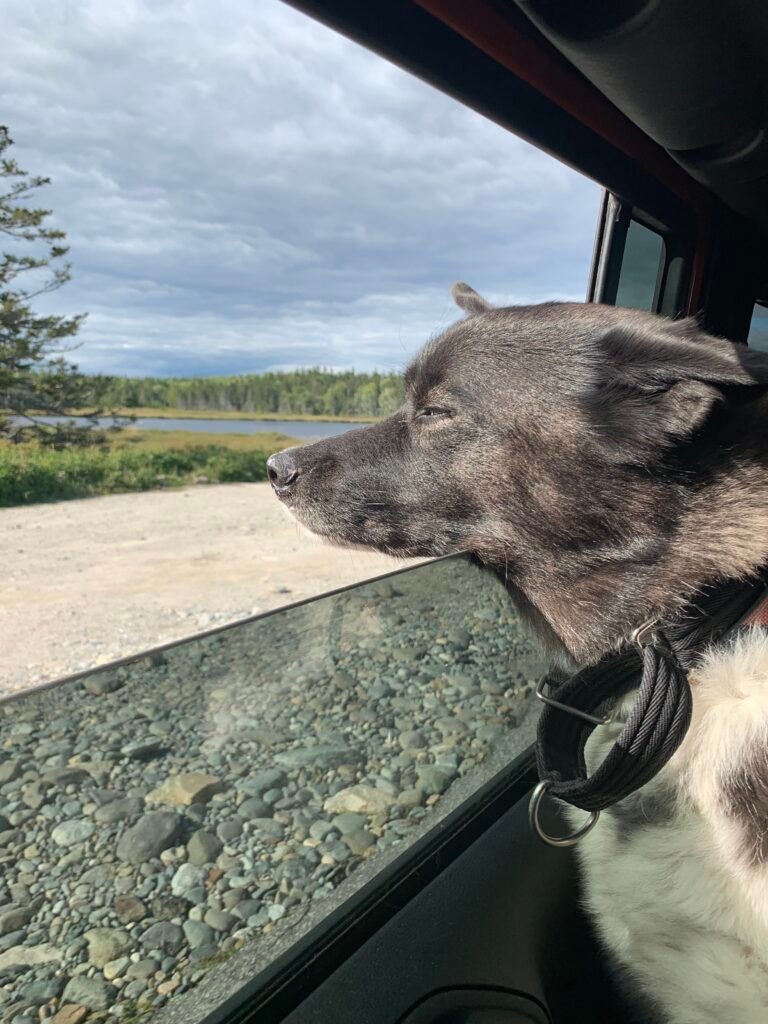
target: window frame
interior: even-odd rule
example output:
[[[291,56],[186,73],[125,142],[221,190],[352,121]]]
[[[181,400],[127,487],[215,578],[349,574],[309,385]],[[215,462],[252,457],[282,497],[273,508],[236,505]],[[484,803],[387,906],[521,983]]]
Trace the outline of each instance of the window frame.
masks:
[[[746,341],[747,341],[748,346],[750,342],[751,328],[754,317],[755,310],[758,306],[765,310],[766,310],[766,318],[768,321],[768,298],[758,298],[756,297],[753,304],[752,313],[750,320],[750,325]],[[755,351],[767,351],[759,349]]]
[[[598,219],[593,259],[587,293],[587,301],[615,305],[620,283],[630,225],[634,222],[654,233],[662,242],[662,257],[659,262],[652,306],[653,312],[673,317],[677,317],[685,313],[691,285],[695,252],[695,241],[606,189],[603,193]]]

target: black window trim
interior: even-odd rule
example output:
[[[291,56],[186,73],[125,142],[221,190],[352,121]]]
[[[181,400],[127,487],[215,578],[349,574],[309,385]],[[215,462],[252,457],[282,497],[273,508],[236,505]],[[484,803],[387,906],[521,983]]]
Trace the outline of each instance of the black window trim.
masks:
[[[670,227],[630,202],[606,190],[603,193],[598,219],[593,259],[587,294],[587,301],[615,305],[617,296],[630,224],[634,221],[660,237],[663,247],[658,269],[653,302],[653,311],[670,316],[680,316],[685,310],[691,277],[695,250],[695,240]],[[674,277],[671,271],[679,269]]]
[[[604,187],[631,200],[668,226],[693,237],[698,228],[698,214],[688,203],[638,165],[630,156],[611,144],[427,12],[411,0],[370,0],[364,5],[355,0],[283,0],[291,6],[349,38],[535,146]]]

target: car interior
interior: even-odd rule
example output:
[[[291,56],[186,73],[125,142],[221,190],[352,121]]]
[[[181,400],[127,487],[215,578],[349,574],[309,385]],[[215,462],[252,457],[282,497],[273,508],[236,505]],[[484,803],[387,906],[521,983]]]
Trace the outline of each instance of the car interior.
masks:
[[[756,0],[740,0],[724,6],[716,0],[623,0],[609,5],[589,0],[564,5],[550,0],[373,0],[363,5],[346,0],[301,0],[292,5],[333,27],[599,182],[604,188],[587,301],[639,306],[672,316],[695,315],[712,332],[746,344],[754,311],[768,294],[768,268],[765,261],[768,221],[768,79],[763,58],[768,36],[768,10]],[[250,1021],[308,1024],[566,1024],[650,1019],[649,1011],[619,985],[581,907],[574,851],[544,846],[530,831],[526,805],[536,777],[531,749],[509,765],[299,943],[208,1018],[211,1023]],[[548,807],[552,829],[563,828],[556,808]]]
[[[291,6],[333,28],[599,183],[603,189],[587,301],[632,306],[673,316],[697,316],[707,330],[746,345],[768,298],[768,129],[768,7],[756,0],[615,0],[610,5],[596,0],[365,0],[290,0]],[[581,904],[575,851],[546,845],[530,829],[528,803],[537,781],[533,747],[528,747],[462,800],[434,826],[361,884],[344,902],[207,1012],[204,1024],[573,1024],[652,1020],[651,1011],[618,981]],[[546,800],[541,816],[548,833],[562,834],[568,829],[557,807]],[[169,1005],[157,1020],[182,1020]]]

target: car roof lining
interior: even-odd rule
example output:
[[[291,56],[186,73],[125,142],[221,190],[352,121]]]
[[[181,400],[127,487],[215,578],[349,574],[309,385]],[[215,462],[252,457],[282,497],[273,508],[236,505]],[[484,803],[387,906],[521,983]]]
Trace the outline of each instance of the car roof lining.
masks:
[[[768,45],[768,6],[760,0],[674,0],[674,4],[657,0],[586,0],[565,4],[557,0],[494,0],[495,9],[513,19],[519,10],[570,63],[652,140],[659,144],[686,172],[754,226],[768,229],[768,73],[764,56]]]

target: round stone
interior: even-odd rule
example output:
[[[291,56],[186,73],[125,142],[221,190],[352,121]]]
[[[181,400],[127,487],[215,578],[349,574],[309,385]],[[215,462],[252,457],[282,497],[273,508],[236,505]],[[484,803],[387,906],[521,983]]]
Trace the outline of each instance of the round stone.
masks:
[[[174,844],[182,825],[181,817],[175,811],[155,811],[142,816],[135,824],[124,832],[117,844],[117,854],[120,859],[136,865],[159,856],[160,853]]]
[[[346,812],[335,816],[332,820],[331,824],[342,836],[357,832],[368,825],[368,819],[366,815],[352,812]]]
[[[416,749],[421,749],[427,746],[427,742],[422,732],[418,730],[408,730],[401,733],[398,738],[399,745],[403,750]]]
[[[150,927],[141,937],[141,945],[148,950],[157,950],[172,955],[178,953],[184,943],[184,934],[180,927],[170,922],[158,922]]]
[[[202,922],[193,920],[187,920],[182,927],[186,939],[191,949],[195,949],[201,946],[213,943],[214,939],[213,928]]]
[[[232,911],[242,920],[246,921],[260,912],[263,906],[262,901],[254,899],[245,899],[236,904]]]
[[[214,930],[221,931],[229,931],[237,922],[235,915],[222,910],[212,908],[205,913],[204,923]]]
[[[375,836],[366,829],[362,829],[355,832],[343,836],[343,841],[346,845],[352,854],[360,856],[367,850],[375,844],[376,840]]]
[[[194,833],[187,844],[187,851],[190,863],[197,866],[214,862],[216,858],[223,848],[223,841],[210,832],[201,829]]]
[[[193,889],[203,885],[206,877],[206,872],[199,866],[189,863],[185,863],[178,868],[174,874],[171,881],[171,887],[172,893],[176,896],[180,896]]]
[[[142,901],[130,894],[117,895],[114,904],[115,913],[121,923],[125,924],[142,920],[147,914],[146,908]]]
[[[93,835],[96,829],[94,823],[85,819],[75,819],[58,825],[52,830],[51,838],[58,846],[69,847],[85,841]]]
[[[98,976],[90,977],[79,975],[70,979],[66,986],[62,995],[62,1003],[76,1004],[83,1006],[90,1010],[106,1010],[112,1005],[117,991],[114,986]]]
[[[217,828],[217,834],[223,842],[227,843],[239,837],[242,833],[243,829],[243,825],[241,820],[235,818],[222,822]]]
[[[133,944],[127,933],[121,930],[99,927],[88,930],[84,933],[84,937],[88,943],[88,951],[89,963],[96,967],[103,968],[105,964],[122,956],[131,950]]]
[[[253,819],[269,817],[271,813],[271,805],[263,799],[252,797],[242,802],[236,811],[240,817],[246,819]]]
[[[129,966],[131,962],[128,956],[121,956],[114,960],[108,962],[104,965],[103,970],[104,977],[109,981],[121,976]]]
[[[455,777],[455,772],[449,769],[445,769],[432,765],[427,765],[418,767],[417,772],[419,787],[428,795],[437,795],[443,793],[448,787]]]

